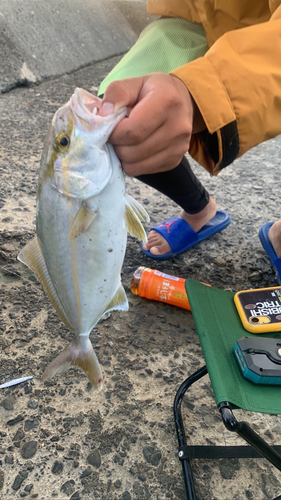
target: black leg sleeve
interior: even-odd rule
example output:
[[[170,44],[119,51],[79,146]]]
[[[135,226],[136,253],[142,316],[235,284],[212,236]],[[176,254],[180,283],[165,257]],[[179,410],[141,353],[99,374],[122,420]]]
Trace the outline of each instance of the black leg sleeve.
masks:
[[[176,203],[186,212],[190,214],[195,214],[203,210],[209,201],[209,194],[193,172],[189,163],[186,157],[183,157],[181,163],[175,168],[169,171],[152,174],[141,175],[136,177],[136,178],[167,196]]]

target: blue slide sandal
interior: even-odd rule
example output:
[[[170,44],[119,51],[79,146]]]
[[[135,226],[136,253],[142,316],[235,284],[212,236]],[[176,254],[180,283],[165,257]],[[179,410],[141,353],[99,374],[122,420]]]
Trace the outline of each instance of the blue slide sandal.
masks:
[[[184,252],[198,243],[219,232],[228,226],[231,220],[228,214],[223,211],[217,211],[216,215],[196,233],[185,220],[179,217],[173,217],[161,224],[151,229],[159,233],[164,237],[171,247],[171,251],[162,255],[154,255],[149,251],[144,250],[142,246],[142,251],[148,256],[156,260],[164,260],[169,259]]]
[[[269,231],[274,222],[269,222],[261,226],[259,232],[259,237],[263,247],[267,254],[276,272],[277,282],[278,280],[279,285],[281,285],[281,258],[278,258],[274,249],[269,239]]]

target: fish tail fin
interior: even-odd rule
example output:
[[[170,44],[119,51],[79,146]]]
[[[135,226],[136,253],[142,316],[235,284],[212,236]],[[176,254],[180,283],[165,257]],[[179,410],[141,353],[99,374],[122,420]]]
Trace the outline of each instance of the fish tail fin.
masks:
[[[43,374],[42,379],[44,381],[51,378],[60,373],[68,369],[72,366],[77,366],[81,368],[87,376],[93,386],[101,392],[103,385],[103,378],[99,362],[89,339],[87,337],[86,348],[82,349],[80,345],[78,345],[73,341],[48,365]]]

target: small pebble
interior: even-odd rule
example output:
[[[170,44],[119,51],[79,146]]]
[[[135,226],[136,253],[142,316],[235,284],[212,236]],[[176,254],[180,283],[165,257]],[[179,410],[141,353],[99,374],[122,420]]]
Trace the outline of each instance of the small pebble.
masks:
[[[16,477],[12,486],[12,488],[16,491],[18,491],[21,486],[21,485],[25,479],[26,479],[28,475],[27,471],[20,471],[18,475]]]
[[[32,458],[35,454],[37,450],[37,441],[28,441],[22,446],[21,450],[21,454],[23,458],[28,459]]]
[[[38,401],[37,399],[33,399],[29,401],[27,405],[29,408],[33,409],[37,409],[38,407]]]
[[[55,474],[60,474],[58,473],[62,472],[63,468],[63,463],[59,461],[55,461],[51,470],[52,473]]]
[[[97,468],[99,468],[101,465],[101,457],[99,451],[96,449],[89,454],[87,458],[87,462],[91,465]]]
[[[66,482],[61,486],[61,491],[67,495],[69,495],[68,496],[73,494],[75,489],[75,482],[74,480],[70,480]]]
[[[5,410],[10,411],[14,409],[15,402],[15,398],[12,396],[7,396],[1,403],[1,405]]]

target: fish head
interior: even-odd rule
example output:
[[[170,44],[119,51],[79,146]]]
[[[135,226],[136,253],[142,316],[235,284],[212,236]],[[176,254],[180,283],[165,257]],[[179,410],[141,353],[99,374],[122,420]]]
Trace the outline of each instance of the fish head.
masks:
[[[118,123],[126,116],[127,110],[123,108],[105,117],[99,115],[98,112],[101,106],[102,100],[83,89],[77,88],[67,103],[57,110],[53,118],[45,140],[40,167],[38,197],[45,182],[50,181],[52,186],[65,196],[78,199],[85,200],[101,192],[108,183],[112,175],[114,166],[108,154],[107,140]]]

